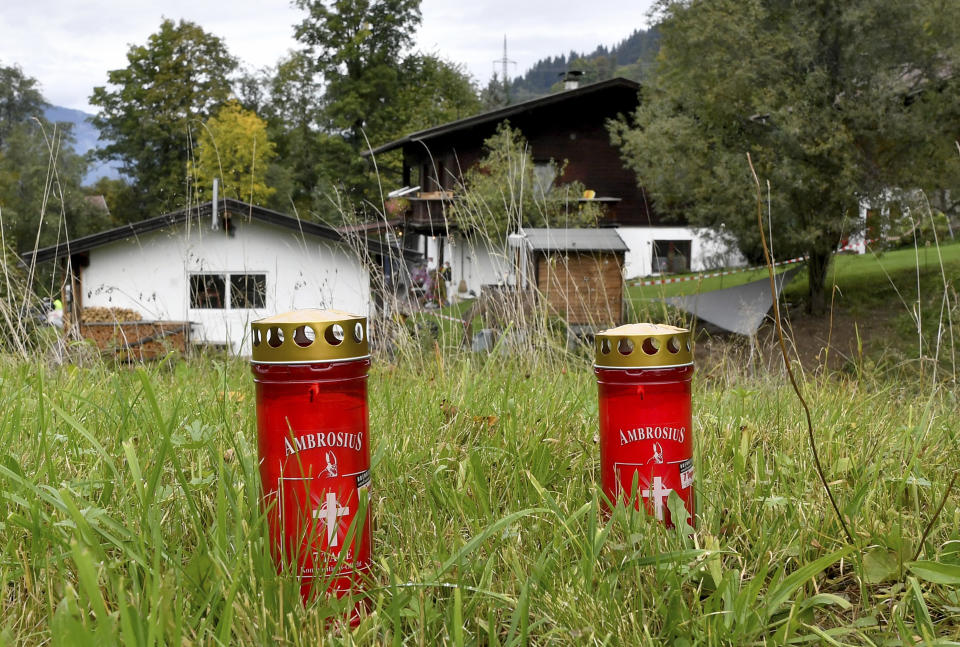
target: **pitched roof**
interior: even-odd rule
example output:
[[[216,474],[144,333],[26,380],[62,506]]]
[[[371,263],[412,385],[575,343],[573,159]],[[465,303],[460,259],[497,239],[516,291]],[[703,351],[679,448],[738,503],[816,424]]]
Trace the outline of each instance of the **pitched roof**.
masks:
[[[42,262],[86,251],[114,242],[185,223],[191,220],[199,221],[212,215],[212,200],[196,206],[121,226],[22,254],[22,261],[28,265],[33,262]],[[219,201],[219,212],[248,215],[255,220],[293,230],[305,235],[310,235],[338,242],[347,242],[346,237],[333,228],[324,225],[306,221],[278,212],[234,199],[223,199]],[[367,239],[368,251],[374,255],[385,255],[389,253],[388,247],[377,241]]]
[[[532,251],[597,251],[624,252],[629,249],[615,229],[603,228],[590,229],[568,228],[524,228],[521,233]]]
[[[482,113],[476,115],[412,133],[401,138],[362,153],[363,156],[391,151],[408,143],[424,141],[490,122],[498,122],[520,113],[605,91],[611,88],[625,88],[639,91],[640,83],[621,77],[606,80],[585,85],[575,89],[558,92]]]

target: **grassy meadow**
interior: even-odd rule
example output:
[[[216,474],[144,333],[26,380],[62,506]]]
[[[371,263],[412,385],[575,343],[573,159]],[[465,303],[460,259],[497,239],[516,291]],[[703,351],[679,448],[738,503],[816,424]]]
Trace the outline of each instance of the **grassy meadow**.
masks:
[[[849,546],[813,470],[801,409],[780,375],[748,376],[735,364],[703,372],[693,381],[698,529],[692,536],[664,529],[643,514],[620,509],[608,520],[599,509],[596,387],[588,356],[573,354],[514,358],[430,352],[393,362],[377,360],[369,379],[373,465],[374,570],[365,594],[371,609],[352,632],[336,623],[346,604],[326,601],[302,608],[295,582],[276,574],[269,556],[259,497],[252,380],[245,362],[208,356],[131,368],[95,362],[87,367],[7,360],[0,367],[0,576],[5,584],[0,635],[8,645],[431,644],[910,644],[960,638],[960,498],[954,489],[927,539],[919,541],[957,466],[957,393],[953,387],[918,387],[914,381],[828,376],[805,380],[825,470],[855,537]]]

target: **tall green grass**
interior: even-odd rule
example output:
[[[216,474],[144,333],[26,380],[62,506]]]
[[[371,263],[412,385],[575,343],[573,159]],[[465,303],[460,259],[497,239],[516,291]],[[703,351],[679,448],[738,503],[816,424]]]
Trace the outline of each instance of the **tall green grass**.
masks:
[[[957,464],[956,392],[888,381],[817,379],[804,384],[813,406],[823,461],[858,543],[847,547],[812,469],[797,403],[784,386],[768,378],[749,379],[712,368],[694,381],[698,530],[691,536],[665,529],[643,514],[619,510],[608,521],[600,511],[595,385],[588,359],[550,360],[440,354],[396,363],[377,362],[370,377],[375,569],[366,593],[372,608],[353,632],[336,623],[347,602],[322,601],[303,609],[294,580],[277,575],[270,559],[260,502],[252,382],[245,362],[204,358],[134,368],[97,365],[87,368],[7,361],[0,365],[0,580],[5,584],[0,631],[6,644],[483,644],[740,644],[757,643],[872,644],[960,637],[960,503],[954,491],[924,546],[917,543]]]
[[[601,512],[595,386],[587,351],[566,351],[552,314],[506,307],[499,314],[506,332],[489,356],[457,351],[459,328],[438,318],[439,340],[392,319],[406,305],[398,298],[380,311],[377,360],[370,377],[374,567],[363,592],[370,608],[354,630],[340,622],[353,600],[321,600],[304,608],[295,579],[278,574],[270,557],[258,472],[252,379],[243,361],[204,356],[137,367],[112,365],[58,342],[49,349],[14,344],[0,366],[0,644],[33,645],[597,644],[911,644],[960,639],[960,494],[946,490],[957,467],[957,394],[945,380],[919,380],[904,367],[807,376],[802,386],[812,406],[822,462],[857,542],[848,546],[812,468],[801,410],[775,371],[757,375],[722,353],[694,379],[697,532],[669,531],[644,514],[619,508],[609,519]],[[673,316],[656,304],[646,314],[659,321]],[[923,542],[921,536],[943,500],[943,510]],[[22,342],[32,334],[17,328],[11,340]],[[952,279],[942,298],[951,308]],[[433,316],[416,312],[412,324]]]

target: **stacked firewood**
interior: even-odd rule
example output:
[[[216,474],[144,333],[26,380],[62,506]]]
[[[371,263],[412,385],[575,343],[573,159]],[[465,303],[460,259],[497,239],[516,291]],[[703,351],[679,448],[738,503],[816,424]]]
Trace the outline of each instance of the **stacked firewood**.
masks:
[[[86,307],[82,309],[80,317],[83,323],[103,323],[122,322],[141,321],[142,317],[139,313],[131,309],[112,307],[108,308],[104,307]]]

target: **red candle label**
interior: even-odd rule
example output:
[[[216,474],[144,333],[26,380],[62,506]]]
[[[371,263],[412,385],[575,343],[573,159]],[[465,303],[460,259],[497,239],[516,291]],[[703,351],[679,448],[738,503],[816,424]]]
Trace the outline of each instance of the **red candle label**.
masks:
[[[692,459],[692,446],[688,427],[681,425],[665,425],[619,431],[619,447],[611,448],[616,458],[612,464],[614,491],[612,498],[626,502],[636,499],[637,505],[642,500],[647,512],[670,525],[674,525],[666,502],[671,492],[676,492],[684,502],[686,510],[693,510],[693,491],[694,471]],[[692,524],[692,520],[688,517],[687,522]]]
[[[652,516],[670,526],[674,525],[668,505],[670,494],[675,492],[684,503],[689,524],[694,526],[694,475],[690,401],[690,377],[694,371],[691,366],[665,369],[638,371],[598,368],[601,478],[604,493],[611,502],[641,506]]]
[[[365,376],[367,362],[359,362],[314,372],[305,367],[259,367],[257,384],[260,469],[273,551],[280,565],[294,570],[300,581],[304,599],[323,591],[313,589],[320,582],[330,582],[326,589],[341,596],[357,586],[371,563],[371,514],[368,506],[361,523],[360,517],[362,501],[367,501],[371,480]]]
[[[369,453],[365,445],[360,445],[355,451],[318,448],[319,456],[301,456],[297,459],[287,459],[282,468],[273,495],[278,497],[277,522],[292,549],[298,554],[298,574],[305,586],[311,579],[336,576],[330,586],[333,591],[347,590],[359,572],[369,567],[371,543],[363,538],[369,534],[369,511],[362,527],[357,527],[361,490],[368,491],[370,482]],[[361,540],[350,542],[348,534],[352,524],[355,528],[353,535]],[[300,545],[294,545],[297,537]]]

